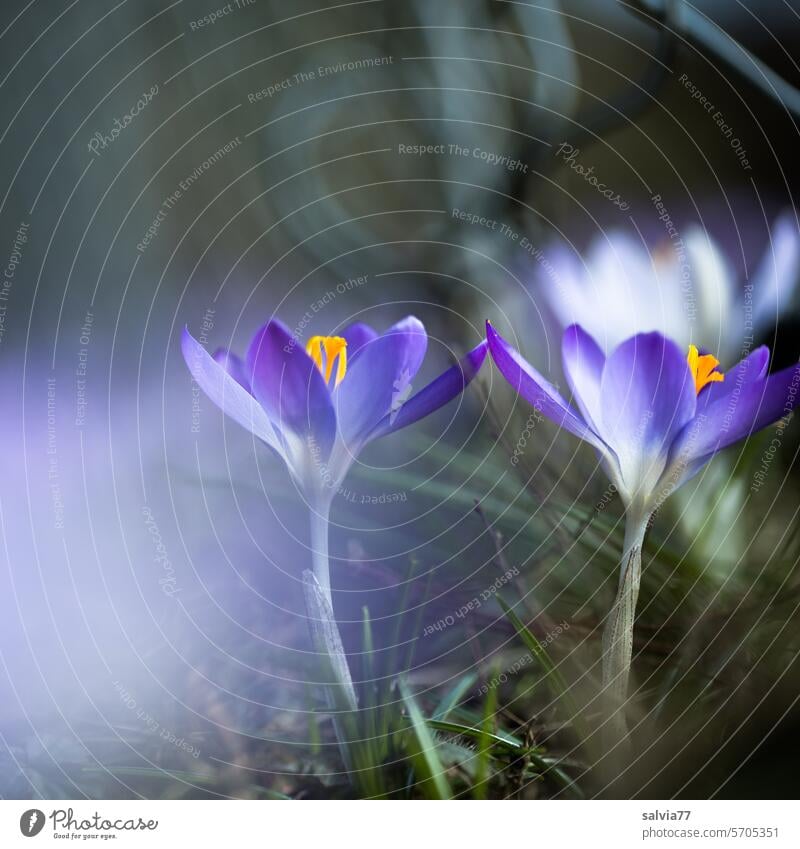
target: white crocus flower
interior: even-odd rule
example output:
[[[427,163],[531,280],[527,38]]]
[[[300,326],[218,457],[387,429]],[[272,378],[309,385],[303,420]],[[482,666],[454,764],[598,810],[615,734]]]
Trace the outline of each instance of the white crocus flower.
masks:
[[[723,362],[744,356],[757,339],[767,333],[793,301],[800,267],[800,233],[795,222],[787,215],[777,219],[762,259],[746,282],[736,275],[720,246],[699,226],[692,226],[651,254],[644,243],[622,232],[610,232],[594,240],[584,261],[565,246],[556,246],[549,254],[554,273],[534,294],[542,294],[563,329],[577,322],[588,330],[607,353],[632,334],[656,330],[685,346],[699,341],[716,350]]]

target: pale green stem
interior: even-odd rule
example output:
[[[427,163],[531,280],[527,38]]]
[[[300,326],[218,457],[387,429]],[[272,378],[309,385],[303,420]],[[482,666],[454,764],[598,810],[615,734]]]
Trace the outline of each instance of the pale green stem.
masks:
[[[313,642],[317,651],[326,659],[325,672],[328,681],[325,685],[326,697],[332,712],[332,719],[342,758],[348,773],[352,773],[352,760],[345,723],[339,711],[357,711],[357,700],[340,635],[334,616],[330,580],[328,548],[330,499],[321,497],[309,503],[310,521],[310,545],[312,553],[312,570],[318,589],[313,586],[313,579],[309,582],[304,574],[304,582],[306,586],[306,600]]]
[[[645,513],[629,510],[626,515],[626,522],[618,590],[616,598],[606,621],[603,634],[602,678],[603,692],[608,706],[609,716],[604,726],[604,738],[607,750],[622,745],[627,737],[628,729],[625,712],[633,647],[633,630],[641,577],[642,545],[649,518]]]
[[[328,602],[333,610],[330,580],[330,573],[328,548],[330,500],[321,498],[310,504],[310,542],[313,572]]]

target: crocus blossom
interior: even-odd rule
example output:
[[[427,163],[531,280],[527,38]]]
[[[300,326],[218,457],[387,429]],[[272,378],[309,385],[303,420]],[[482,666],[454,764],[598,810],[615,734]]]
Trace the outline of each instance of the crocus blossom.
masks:
[[[719,362],[710,354],[701,354],[691,345],[687,356],[676,344],[657,332],[637,334],[622,343],[606,358],[596,341],[578,325],[573,325],[564,332],[562,344],[563,369],[578,409],[573,406],[487,323],[488,347],[500,372],[518,393],[547,417],[593,446],[628,509],[634,508],[648,517],[668,495],[696,474],[719,451],[782,417],[794,409],[800,389],[800,365],[767,376],[769,350],[763,345],[725,373],[718,371]]]
[[[304,347],[281,321],[272,318],[255,335],[243,359],[224,348],[211,355],[184,329],[181,349],[193,378],[214,403],[278,454],[306,496],[312,513],[312,548],[317,562],[315,572],[324,592],[329,596],[327,569],[327,519],[330,502],[355,459],[367,443],[407,426],[437,410],[460,394],[479,370],[486,353],[486,341],[480,343],[453,366],[412,396],[411,384],[423,362],[429,339],[421,321],[410,315],[380,334],[364,323],[353,323],[336,336],[313,336]]]
[[[493,361],[514,390],[542,414],[594,447],[604,468],[621,496],[627,515],[618,595],[604,632],[603,677],[616,703],[611,723],[619,737],[625,728],[621,705],[625,698],[632,650],[632,633],[641,566],[641,546],[649,519],[665,498],[702,469],[719,451],[792,412],[800,394],[800,364],[768,376],[769,351],[763,345],[723,374],[715,357],[690,345],[688,356],[678,345],[658,332],[640,333],[620,343],[607,358],[596,341],[578,325],[567,327],[562,340],[563,369],[576,406],[572,405],[487,322],[487,338]]]

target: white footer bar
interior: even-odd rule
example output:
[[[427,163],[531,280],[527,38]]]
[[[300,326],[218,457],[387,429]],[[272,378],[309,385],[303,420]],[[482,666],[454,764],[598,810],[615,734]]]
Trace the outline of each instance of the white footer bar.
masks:
[[[276,801],[0,801],[0,847],[74,843],[118,846],[181,847],[271,847],[286,846],[361,849],[422,849],[439,846],[529,846],[542,845],[623,848],[637,846],[670,847],[799,847],[800,841],[796,802],[756,801],[691,801],[669,802],[614,801],[467,801],[455,802],[379,801],[328,801],[284,803]]]

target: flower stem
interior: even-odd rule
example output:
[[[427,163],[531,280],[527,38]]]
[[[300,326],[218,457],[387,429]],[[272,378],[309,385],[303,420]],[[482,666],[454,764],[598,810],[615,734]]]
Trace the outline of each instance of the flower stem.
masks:
[[[640,585],[642,558],[642,546],[648,522],[648,517],[629,510],[626,516],[626,522],[618,592],[605,624],[603,636],[602,676],[603,692],[608,703],[609,716],[604,726],[604,738],[607,750],[614,749],[619,745],[624,748],[628,730],[625,712],[632,655],[635,614]]]
[[[310,542],[313,572],[329,604],[333,608],[331,591],[328,547],[330,502],[325,499],[320,499],[315,503],[310,504]]]
[[[323,665],[323,685],[340,751],[347,772],[352,774],[353,767],[348,716],[355,713],[358,707],[357,697],[348,666],[347,659],[333,611],[329,566],[328,545],[330,500],[321,498],[309,505],[311,538],[312,572],[304,571],[303,578],[312,641]]]

